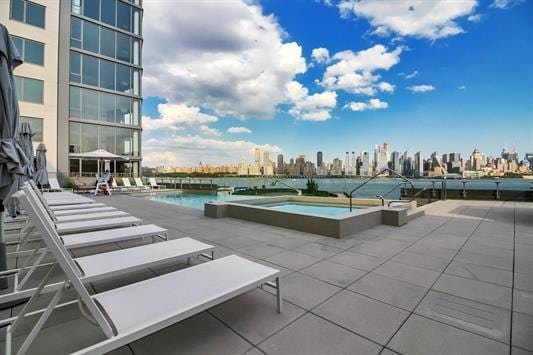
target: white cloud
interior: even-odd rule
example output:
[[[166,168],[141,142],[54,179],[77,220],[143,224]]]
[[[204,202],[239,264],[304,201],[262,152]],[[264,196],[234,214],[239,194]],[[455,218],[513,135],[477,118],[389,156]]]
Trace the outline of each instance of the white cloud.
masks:
[[[203,137],[196,135],[185,135],[183,136],[175,136],[164,138],[151,138],[146,140],[143,145],[143,165],[150,166],[162,165],[171,166],[189,166],[198,164],[200,162],[211,164],[236,164],[239,157],[244,156],[251,158],[255,147],[274,153],[281,153],[282,149],[279,146],[267,144],[259,144],[249,141],[229,141]]]
[[[384,82],[379,82],[381,76],[373,73],[378,70],[387,70],[399,63],[402,47],[398,47],[389,53],[384,45],[376,45],[368,49],[355,52],[349,50],[336,53],[331,59],[332,64],[326,68],[321,84],[328,90],[334,90],[341,89],[350,93],[361,94],[372,96],[376,94],[378,89],[384,91],[391,91],[395,88],[391,84]]]
[[[468,21],[475,23],[479,23],[483,18],[484,16],[481,14],[476,14],[468,16]]]
[[[380,91],[387,92],[391,93],[394,92],[395,86],[387,82],[380,82],[377,86]]]
[[[160,117],[156,119],[144,116],[143,117],[143,128],[145,131],[160,130],[169,130],[173,131],[182,130],[186,127],[200,126],[209,123],[218,122],[218,117],[200,112],[200,108],[189,106],[182,104],[172,104],[166,103],[164,104],[159,104],[158,109]]]
[[[241,126],[242,127],[231,127],[227,129],[227,132],[233,134],[237,134],[246,133],[248,134],[253,132],[249,129]]]
[[[492,8],[506,9],[511,8],[525,2],[525,0],[494,0],[492,4],[489,6]]]
[[[346,105],[345,104],[345,108],[349,108],[353,111],[358,111],[373,110],[384,109],[388,108],[388,103],[380,100],[378,99],[371,99],[367,102],[351,102]]]
[[[294,42],[284,43],[285,34],[273,15],[263,16],[261,7],[255,3],[243,1],[198,1],[180,2],[179,7],[172,1],[145,0],[144,7],[143,89],[145,96],[159,96],[173,103],[182,103],[211,110],[219,116],[231,115],[241,118],[270,118],[275,114],[276,106],[285,101],[284,92],[285,85],[293,80],[295,75],[306,71],[306,63],[300,46]]]
[[[416,70],[412,71],[414,72],[408,73],[402,73],[404,72],[397,74],[400,76],[405,78],[406,79],[410,79],[415,77],[420,73]]]
[[[321,48],[316,48],[312,50],[312,52],[311,56],[313,60],[314,61],[318,63],[327,63],[330,59],[330,57],[328,49],[320,47]]]
[[[472,14],[477,4],[477,0],[462,0],[458,1],[440,0],[382,0],[378,1],[370,0],[342,0],[338,6],[342,18],[346,18],[352,15],[368,19],[374,29],[373,33],[379,36],[387,36],[393,33],[402,36],[412,36],[434,40],[463,33],[464,31],[456,21],[460,18]],[[511,1],[509,0],[495,0],[500,1]]]
[[[423,84],[425,85],[418,85],[408,86],[410,87],[406,88],[414,93],[420,93],[432,91],[436,89],[433,85],[429,85]]]
[[[461,90],[465,90],[466,88],[466,86],[465,85],[462,85],[458,86],[458,89]]]
[[[288,112],[296,119],[310,121],[324,121],[330,119],[331,117],[330,111],[336,106],[337,100],[336,101],[337,95],[335,91],[327,91],[310,95],[308,93],[308,89],[298,82],[292,81],[286,85],[285,92],[288,103],[292,105]]]
[[[207,134],[216,136],[220,136],[221,134],[221,132],[217,129],[208,127],[207,125],[201,125],[199,128],[200,131]]]

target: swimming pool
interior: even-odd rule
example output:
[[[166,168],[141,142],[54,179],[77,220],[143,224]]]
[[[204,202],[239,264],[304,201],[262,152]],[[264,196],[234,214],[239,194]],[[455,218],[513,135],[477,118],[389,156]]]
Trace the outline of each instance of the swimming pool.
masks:
[[[177,205],[204,211],[204,204],[208,202],[236,201],[251,197],[247,196],[234,195],[222,194],[201,194],[179,193],[173,192],[175,193],[156,193],[144,196],[137,196],[145,199]]]
[[[348,207],[327,205],[295,203],[290,202],[286,203],[271,205],[265,205],[265,207],[287,212],[293,212],[297,213],[318,215],[329,216],[335,216],[346,213],[350,212]],[[362,207],[352,207],[355,208],[353,209]]]

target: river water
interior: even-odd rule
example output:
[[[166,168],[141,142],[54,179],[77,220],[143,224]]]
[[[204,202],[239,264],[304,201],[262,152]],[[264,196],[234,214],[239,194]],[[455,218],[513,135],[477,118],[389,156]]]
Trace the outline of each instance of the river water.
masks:
[[[228,186],[252,188],[285,188],[284,184],[299,189],[306,189],[307,178],[302,178],[298,179],[267,177],[226,177],[224,178],[189,178],[177,179],[178,184],[180,180],[185,184],[189,182],[195,184],[200,182],[204,184],[209,183],[217,184],[219,186]],[[500,190],[529,191],[533,189],[533,180],[523,179],[498,179],[456,180],[448,179],[446,182],[448,189],[462,189],[464,180],[466,183],[466,189],[487,190],[495,190],[498,181]],[[401,180],[393,178],[379,178],[372,181],[358,190],[355,196],[360,197],[374,197],[379,194],[383,195],[392,190],[386,197],[394,199],[399,198],[400,192],[400,188],[405,186]],[[314,180],[318,183],[319,190],[333,192],[350,192],[369,178],[356,178],[348,177],[346,178],[318,178]],[[443,183],[443,179],[412,179],[415,188],[424,188],[424,187],[440,189]]]

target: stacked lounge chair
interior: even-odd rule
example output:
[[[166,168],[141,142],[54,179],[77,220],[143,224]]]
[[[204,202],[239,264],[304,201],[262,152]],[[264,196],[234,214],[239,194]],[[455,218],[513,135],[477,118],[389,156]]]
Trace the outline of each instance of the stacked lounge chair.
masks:
[[[33,264],[17,272],[22,272],[22,281],[42,260],[41,255],[52,256],[51,268],[58,265],[66,276],[66,280],[52,284],[48,283],[49,272],[35,289],[14,290],[13,294],[0,296],[0,303],[32,296],[17,316],[0,322],[0,326],[6,326],[6,354],[25,354],[54,309],[63,306],[61,299],[66,289],[73,289],[79,298],[68,303],[79,303],[81,313],[99,327],[106,336],[106,340],[81,350],[80,354],[99,354],[113,350],[212,307],[264,284],[277,288],[277,311],[282,312],[282,302],[279,284],[279,271],[234,255],[213,260],[212,246],[189,238],[177,239],[73,259],[70,253],[71,248],[106,243],[129,233],[120,233],[128,228],[112,229],[76,234],[80,241],[76,245],[74,234],[60,236],[57,229],[61,224],[55,223],[36,191],[26,185],[15,196],[40,234],[45,246],[39,245],[33,250]],[[176,262],[181,259],[200,255],[206,256],[209,261],[183,269],[94,295],[89,294],[86,283],[100,280],[154,266]],[[21,345],[14,349],[12,336],[20,323],[30,315],[41,314],[31,332],[26,335]],[[35,312],[30,309],[42,293],[53,293],[50,303],[45,309]],[[158,294],[158,302],[153,301],[153,294]],[[108,239],[103,237],[108,230]]]

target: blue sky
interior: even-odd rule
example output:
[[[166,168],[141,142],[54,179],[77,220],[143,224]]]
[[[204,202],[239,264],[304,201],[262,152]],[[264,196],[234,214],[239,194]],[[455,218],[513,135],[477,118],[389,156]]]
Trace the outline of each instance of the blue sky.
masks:
[[[506,144],[508,148],[516,147],[520,154],[533,150],[533,49],[531,43],[533,32],[533,2],[510,0],[483,1],[409,0],[373,1],[268,0],[249,2],[229,1],[214,2],[184,1],[178,3],[146,0],[144,20],[144,66],[143,89],[145,97],[143,113],[145,164],[192,165],[200,161],[211,164],[236,163],[243,157],[251,160],[253,147],[259,146],[270,151],[272,161],[280,151],[287,159],[304,154],[314,161],[318,150],[323,151],[327,162],[347,151],[371,151],[375,145],[387,141],[392,150],[422,151],[428,157],[433,151],[469,154],[476,147],[487,154],[497,155]]]

